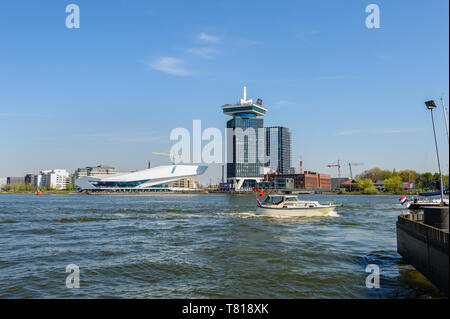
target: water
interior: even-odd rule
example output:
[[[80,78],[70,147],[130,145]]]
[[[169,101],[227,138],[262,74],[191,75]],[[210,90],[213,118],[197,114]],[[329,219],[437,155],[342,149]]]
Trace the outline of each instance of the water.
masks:
[[[325,202],[334,201],[345,205],[337,209],[337,216],[314,218],[281,218],[258,217],[254,215],[255,195],[240,195],[232,196],[224,194],[119,196],[53,195],[0,195],[0,298],[210,298],[438,298],[443,297],[426,279],[396,253],[396,236],[395,223],[401,207],[398,203],[398,196],[303,195],[301,197]],[[365,269],[368,264],[379,265],[381,273],[379,289],[368,289],[365,285],[366,275]],[[70,263],[80,267],[80,289],[67,289],[65,268]]]

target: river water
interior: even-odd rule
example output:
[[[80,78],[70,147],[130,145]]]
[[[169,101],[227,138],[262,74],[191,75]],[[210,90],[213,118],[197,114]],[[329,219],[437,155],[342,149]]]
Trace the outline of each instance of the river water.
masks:
[[[401,210],[397,196],[299,195],[303,198],[326,202],[333,201],[345,205],[336,209],[336,216],[316,218],[275,218],[254,216],[255,195],[202,194],[198,195],[169,195],[164,194],[127,196],[113,195],[40,195],[1,194],[0,199],[0,298],[437,298],[444,297],[418,272],[396,253],[396,219]],[[66,288],[66,267],[70,264],[77,264],[80,272],[80,288]],[[365,271],[368,264],[378,265],[380,272],[380,288],[367,288],[365,282],[369,273]]]

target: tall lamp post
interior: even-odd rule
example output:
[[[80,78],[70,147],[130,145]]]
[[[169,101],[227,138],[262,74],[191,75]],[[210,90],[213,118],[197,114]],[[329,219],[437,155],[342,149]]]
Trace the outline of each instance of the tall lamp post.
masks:
[[[437,157],[439,171],[440,177],[440,187],[441,205],[444,205],[443,188],[443,177],[441,172],[440,161],[438,150],[437,140],[436,137],[434,120],[433,113],[433,109],[437,107],[436,106],[434,100],[430,100],[425,102],[426,107],[430,110],[433,128],[435,144]]]

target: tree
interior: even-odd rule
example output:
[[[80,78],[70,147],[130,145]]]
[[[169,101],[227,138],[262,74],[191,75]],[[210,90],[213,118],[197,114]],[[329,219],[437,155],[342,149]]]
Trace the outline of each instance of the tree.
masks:
[[[374,186],[374,185],[371,179],[367,178],[365,179],[357,179],[356,182],[355,188],[362,192],[364,194],[374,194],[378,192]]]
[[[383,171],[379,168],[372,168],[372,169],[364,171],[363,173],[357,176],[357,178],[362,180],[364,179],[377,180],[381,179],[383,175]]]
[[[384,182],[384,186],[387,191],[395,193],[401,193],[402,189],[402,178],[398,176],[396,176],[385,180]]]
[[[418,180],[419,175],[416,171],[412,170],[403,170],[399,172],[398,175],[402,180],[404,182],[415,182],[417,178]]]

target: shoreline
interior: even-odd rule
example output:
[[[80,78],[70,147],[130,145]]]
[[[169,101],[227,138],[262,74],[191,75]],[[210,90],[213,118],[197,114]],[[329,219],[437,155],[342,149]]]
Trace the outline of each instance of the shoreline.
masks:
[[[163,194],[172,195],[177,194],[184,195],[217,194],[240,195],[251,195],[258,194],[255,192],[231,192],[209,191],[166,191],[144,192],[93,192],[89,193],[85,192],[63,191],[52,191],[48,192],[41,192],[39,196],[44,195],[165,195]],[[399,194],[386,192],[373,194],[365,194],[358,192],[347,193],[331,192],[317,192],[319,193],[303,194],[296,194],[299,195],[341,195],[345,196],[349,195],[368,196],[381,196],[386,195],[391,196],[395,195],[400,196],[404,194],[404,193]],[[36,195],[36,192],[12,191],[14,192],[0,192],[0,195],[14,194],[23,195]],[[277,193],[273,193],[267,192],[268,195],[277,195]],[[416,194],[406,194],[409,195],[418,195]]]

